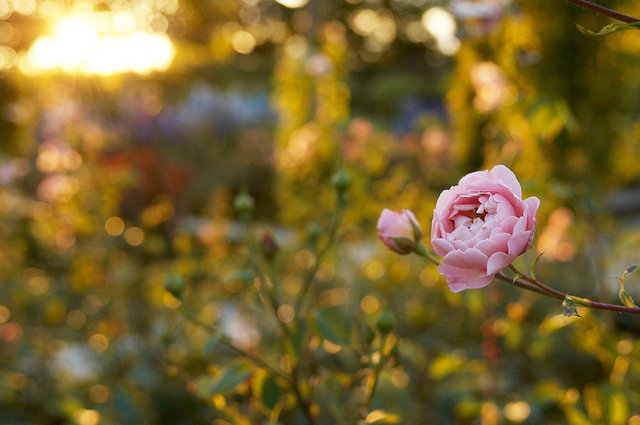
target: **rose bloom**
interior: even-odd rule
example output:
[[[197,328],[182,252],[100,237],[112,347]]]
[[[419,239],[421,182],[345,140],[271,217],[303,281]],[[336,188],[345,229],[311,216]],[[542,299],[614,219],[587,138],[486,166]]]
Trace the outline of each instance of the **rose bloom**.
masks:
[[[421,239],[422,235],[421,229],[414,215],[410,210],[404,209],[397,212],[388,209],[384,209],[377,223],[378,236],[384,244],[394,251],[400,254],[407,254],[412,252],[417,242]]]
[[[483,287],[489,284],[497,273],[507,266],[517,257],[529,249],[534,236],[539,199],[533,196],[523,201],[521,187],[513,172],[503,165],[497,165],[490,171],[486,170],[468,174],[459,181],[458,185],[442,192],[437,202],[432,223],[431,240],[435,252],[444,257],[438,268],[439,273],[445,276],[448,285],[454,293],[466,289]]]

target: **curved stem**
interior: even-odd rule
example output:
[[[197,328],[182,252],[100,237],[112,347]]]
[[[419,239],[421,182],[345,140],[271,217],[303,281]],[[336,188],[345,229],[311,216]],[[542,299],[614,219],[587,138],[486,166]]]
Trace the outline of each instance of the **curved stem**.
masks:
[[[571,3],[575,4],[581,7],[595,11],[601,14],[606,15],[622,22],[628,23],[640,21],[640,19],[635,18],[621,13],[607,8],[591,2],[584,0],[565,0]]]
[[[495,277],[505,282],[524,289],[543,295],[562,300],[569,297],[577,304],[588,308],[636,314],[640,314],[640,307],[630,307],[622,305],[599,302],[585,298],[572,295],[549,287],[533,277],[528,276],[521,272],[512,264],[508,266],[516,275],[513,277],[508,276],[501,272],[497,273]],[[424,252],[418,250],[414,251],[435,264],[440,264],[425,248]]]
[[[640,314],[640,307],[631,307],[620,305],[593,301],[589,299],[572,295],[556,290],[545,285],[533,277],[527,276],[517,270],[516,266],[510,265],[510,267],[517,275],[512,280],[507,277],[506,281],[515,285],[544,295],[563,300],[567,297],[571,298],[579,305],[590,308],[595,309],[605,310],[635,314]]]
[[[536,286],[545,292],[556,298],[561,299],[559,298],[565,299],[563,298],[567,295],[543,284],[536,279],[528,276],[521,272],[511,263],[508,267],[516,274],[516,278],[521,278],[526,281]]]

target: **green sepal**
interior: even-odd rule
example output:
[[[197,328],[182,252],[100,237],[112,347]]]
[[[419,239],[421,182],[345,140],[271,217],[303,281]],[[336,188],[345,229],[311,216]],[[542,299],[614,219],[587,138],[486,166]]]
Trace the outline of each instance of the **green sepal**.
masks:
[[[404,255],[412,252],[416,244],[414,240],[404,237],[388,237],[394,244],[396,248],[391,248],[396,252]]]
[[[413,229],[414,237],[414,241],[417,242],[421,240],[422,238],[422,232],[420,226],[414,220],[410,219],[411,224]]]
[[[640,22],[633,22],[629,23],[614,23],[607,25],[602,28],[597,32],[588,29],[576,23],[577,28],[583,33],[587,35],[594,36],[601,36],[605,35],[622,30],[640,29]]]

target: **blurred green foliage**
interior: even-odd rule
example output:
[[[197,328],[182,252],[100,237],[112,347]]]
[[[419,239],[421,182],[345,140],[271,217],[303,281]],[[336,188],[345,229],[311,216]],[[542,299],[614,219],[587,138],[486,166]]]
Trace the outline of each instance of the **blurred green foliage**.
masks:
[[[465,173],[503,163],[513,168],[526,194],[542,199],[535,248],[516,262],[524,270],[544,251],[536,267],[537,279],[569,293],[617,303],[619,277],[628,265],[639,261],[640,109],[640,44],[636,30],[593,38],[578,31],[576,24],[596,30],[610,21],[559,0],[469,1],[391,0],[311,1],[297,9],[270,0],[194,1],[121,2],[0,2],[0,69],[0,107],[0,422],[4,424],[306,424],[305,409],[316,423],[501,424],[640,425],[640,322],[634,317],[577,309],[582,317],[563,317],[560,303],[496,282],[485,289],[452,294],[433,266],[388,252],[375,238],[375,223],[382,209],[413,209],[427,235],[437,195]],[[176,56],[166,72],[101,76],[49,71],[34,75],[22,73],[17,57],[49,30],[48,13],[69,13],[84,3],[92,13],[147,6],[174,44]],[[251,220],[232,209],[239,193],[249,193],[254,201]],[[350,173],[350,186],[338,197],[331,177],[339,170]],[[601,3],[638,17],[640,6],[629,0]],[[638,301],[637,273],[626,280],[625,290]],[[300,395],[292,390],[291,377],[295,375]]]

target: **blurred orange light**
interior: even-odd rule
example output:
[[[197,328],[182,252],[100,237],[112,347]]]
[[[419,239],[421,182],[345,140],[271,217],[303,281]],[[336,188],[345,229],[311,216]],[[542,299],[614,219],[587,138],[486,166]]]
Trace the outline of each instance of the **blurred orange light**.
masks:
[[[7,307],[0,305],[0,323],[4,323],[9,319],[11,315],[11,311]]]
[[[125,224],[123,220],[119,217],[114,216],[108,218],[105,222],[105,229],[108,234],[112,236],[118,236],[123,232],[125,228]]]
[[[138,227],[131,227],[125,231],[124,235],[125,241],[129,244],[133,246],[138,246],[143,242],[144,238],[144,233],[142,229]]]

